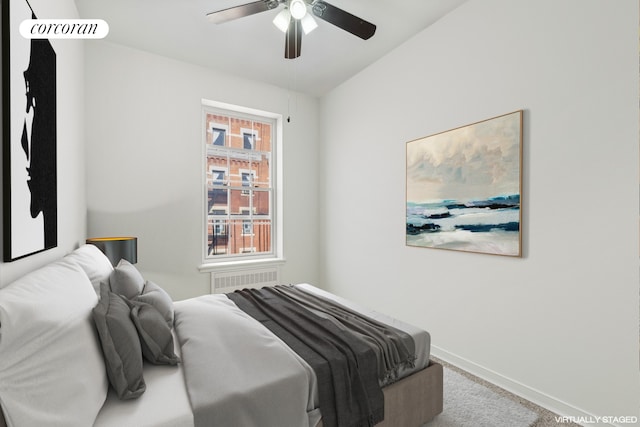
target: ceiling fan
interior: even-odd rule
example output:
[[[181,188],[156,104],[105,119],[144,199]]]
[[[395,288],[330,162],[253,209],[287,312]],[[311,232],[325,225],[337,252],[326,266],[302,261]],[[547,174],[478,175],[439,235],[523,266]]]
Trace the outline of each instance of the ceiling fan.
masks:
[[[210,21],[218,24],[259,13],[275,9],[281,5],[286,7],[272,20],[276,26],[286,33],[285,40],[285,58],[292,59],[299,57],[301,53],[301,47],[302,31],[306,34],[316,28],[317,24],[309,12],[309,9],[313,15],[365,40],[373,36],[376,30],[375,25],[345,11],[322,0],[260,0],[210,13],[206,16]]]

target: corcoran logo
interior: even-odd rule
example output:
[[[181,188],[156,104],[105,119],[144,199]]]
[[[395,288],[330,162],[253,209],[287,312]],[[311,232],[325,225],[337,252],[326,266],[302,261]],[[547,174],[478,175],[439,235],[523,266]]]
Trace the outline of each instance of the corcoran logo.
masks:
[[[25,38],[30,39],[100,39],[105,37],[109,31],[109,26],[104,20],[96,19],[29,19],[22,22],[19,27],[20,34]]]

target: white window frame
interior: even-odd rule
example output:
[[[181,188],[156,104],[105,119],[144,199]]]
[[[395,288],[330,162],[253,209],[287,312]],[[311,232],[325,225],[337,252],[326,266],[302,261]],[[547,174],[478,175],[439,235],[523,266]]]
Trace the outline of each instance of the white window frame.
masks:
[[[203,195],[202,200],[204,207],[201,211],[204,215],[201,220],[202,228],[201,254],[202,258],[199,270],[203,272],[211,272],[221,268],[258,264],[284,264],[283,241],[283,214],[282,168],[283,118],[281,114],[225,103],[210,100],[202,99],[202,153],[202,181]],[[207,133],[212,129],[206,129],[206,113],[215,113],[236,116],[246,116],[250,119],[273,121],[274,137],[271,148],[272,208],[272,219],[271,230],[272,252],[256,254],[255,252],[220,256],[219,258],[209,257],[207,253],[208,224],[207,205]],[[250,129],[245,133],[253,133]]]

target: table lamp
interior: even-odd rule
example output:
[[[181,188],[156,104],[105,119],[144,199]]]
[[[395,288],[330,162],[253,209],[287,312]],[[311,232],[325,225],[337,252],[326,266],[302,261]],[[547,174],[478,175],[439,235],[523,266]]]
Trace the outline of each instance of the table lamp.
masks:
[[[107,256],[114,268],[122,258],[133,264],[137,263],[137,237],[98,237],[96,238],[90,238],[86,240],[86,244],[91,244],[96,246]]]

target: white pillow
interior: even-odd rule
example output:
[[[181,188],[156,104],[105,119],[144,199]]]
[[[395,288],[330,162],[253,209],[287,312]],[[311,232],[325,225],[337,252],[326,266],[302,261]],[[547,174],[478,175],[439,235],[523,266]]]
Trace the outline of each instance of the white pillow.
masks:
[[[108,281],[109,277],[114,269],[111,263],[104,253],[94,245],[86,244],[81,246],[66,256],[64,258],[77,264],[85,271],[91,282],[98,296],[100,292],[100,283],[104,281]]]
[[[92,425],[106,397],[108,384],[105,367],[91,312],[98,299],[85,272],[76,264],[65,258],[28,274],[0,290],[0,400],[8,426],[75,426],[84,427]]]

